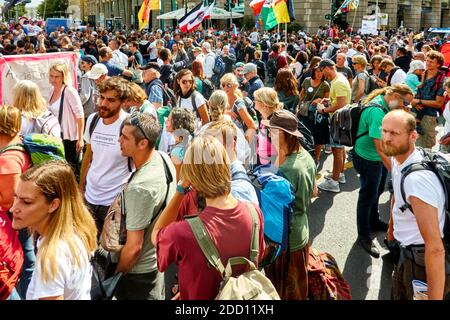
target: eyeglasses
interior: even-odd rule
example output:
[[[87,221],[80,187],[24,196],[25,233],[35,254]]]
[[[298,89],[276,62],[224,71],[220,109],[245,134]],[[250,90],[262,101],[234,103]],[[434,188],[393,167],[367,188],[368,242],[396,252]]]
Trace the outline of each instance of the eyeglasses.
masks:
[[[188,84],[192,84],[193,82],[193,80],[183,80],[185,79],[181,80],[181,83],[184,85]]]
[[[131,114],[130,121],[131,125],[132,125],[140,129],[140,130],[144,136],[148,141],[150,144],[151,139],[147,136],[141,125],[141,123],[139,119],[139,113],[135,112]]]
[[[225,83],[227,84],[222,84],[222,88],[227,87],[228,88],[232,88],[233,86],[233,84],[229,83]]]

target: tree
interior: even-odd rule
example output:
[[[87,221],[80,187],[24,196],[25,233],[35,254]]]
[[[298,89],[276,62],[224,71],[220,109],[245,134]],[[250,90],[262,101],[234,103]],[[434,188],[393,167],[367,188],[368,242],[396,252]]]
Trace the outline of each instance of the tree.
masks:
[[[68,0],[43,0],[39,5],[37,9],[38,14],[43,18],[56,17],[66,16],[66,12],[68,5]]]

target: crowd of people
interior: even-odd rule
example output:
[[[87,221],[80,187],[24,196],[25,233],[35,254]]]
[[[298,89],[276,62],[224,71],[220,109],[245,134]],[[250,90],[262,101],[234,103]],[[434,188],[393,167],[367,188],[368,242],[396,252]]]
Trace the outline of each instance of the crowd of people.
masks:
[[[395,263],[392,299],[413,299],[411,279],[427,281],[429,299],[442,299],[450,290],[449,276],[444,269],[446,252],[442,241],[446,201],[440,181],[429,171],[413,172],[405,184],[406,198],[400,195],[402,168],[422,157],[416,146],[432,148],[438,143],[444,153],[449,151],[450,85],[438,43],[410,34],[391,34],[371,37],[345,33],[334,28],[313,34],[302,32],[280,35],[274,32],[242,32],[237,36],[226,30],[184,34],[178,31],[125,32],[57,30],[49,35],[30,27],[34,21],[26,21],[0,34],[0,50],[3,55],[74,51],[80,57],[78,89],[69,85],[67,64],[53,63],[48,73],[51,92],[41,92],[36,84],[28,80],[19,81],[13,90],[13,105],[0,107],[0,213],[6,227],[17,231],[24,259],[19,282],[9,291],[8,299],[90,299],[92,267],[90,262],[93,257],[106,273],[124,272],[115,292],[115,299],[214,299],[220,288],[221,274],[209,266],[188,223],[188,216],[198,215],[216,247],[223,263],[236,256],[250,258],[249,250],[252,239],[252,210],[258,214],[259,250],[253,262],[257,265],[263,260],[268,245],[264,240],[264,214],[254,187],[248,179],[234,177],[246,175],[259,165],[270,165],[291,184],[295,195],[290,226],[288,249],[263,269],[282,299],[302,300],[308,298],[308,260],[310,248],[308,206],[319,191],[340,193],[340,185],[346,183],[345,164],[349,157],[359,177],[360,185],[356,216],[359,245],[376,259],[381,255],[372,238],[376,232],[386,232],[386,244],[399,243],[404,257]],[[47,118],[54,124],[46,134],[62,139],[66,160],[34,165],[26,152],[15,148],[27,134],[39,132],[38,123]],[[361,115],[355,147],[349,151],[330,137],[330,119],[334,113],[352,103],[361,103],[368,109]],[[125,214],[126,239],[120,252],[108,252],[100,243],[106,216],[120,193]],[[389,174],[394,184],[390,222],[380,220],[378,201],[385,189]],[[166,297],[164,273],[172,263],[178,266],[178,290],[173,297]],[[332,171],[321,183],[316,183],[323,152],[333,156]],[[306,150],[303,144],[305,132],[298,129],[302,124],[314,139],[313,151]],[[436,126],[444,122],[444,138],[436,142]],[[416,259],[417,248],[422,248],[422,263]],[[411,204],[406,212],[400,211],[406,200]],[[234,274],[241,274],[246,268],[233,267]]]

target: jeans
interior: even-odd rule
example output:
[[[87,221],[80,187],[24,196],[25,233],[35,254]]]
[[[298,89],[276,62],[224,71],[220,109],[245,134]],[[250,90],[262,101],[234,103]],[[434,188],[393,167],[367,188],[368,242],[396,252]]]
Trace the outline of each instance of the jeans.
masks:
[[[142,274],[125,274],[120,281],[116,289],[115,296],[118,300],[165,300],[165,291],[164,274],[156,270],[151,272]]]
[[[370,237],[371,227],[380,222],[378,206],[380,196],[384,191],[388,172],[381,161],[370,161],[360,157],[353,149],[353,165],[356,171],[359,173],[360,187],[359,195],[357,205],[357,225],[358,235],[366,238]]]
[[[26,293],[34,271],[36,258],[34,250],[33,239],[26,228],[19,230],[19,239],[21,243],[24,256],[24,261],[21,274],[19,280],[18,284],[16,286],[17,292],[23,300],[26,298]]]

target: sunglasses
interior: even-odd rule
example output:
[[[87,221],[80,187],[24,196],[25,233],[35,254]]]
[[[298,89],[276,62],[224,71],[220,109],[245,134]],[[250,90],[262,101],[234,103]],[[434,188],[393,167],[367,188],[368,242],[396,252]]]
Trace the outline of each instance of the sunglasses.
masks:
[[[188,84],[192,84],[193,82],[193,80],[181,80],[181,83],[184,85]]]
[[[228,88],[232,88],[233,86],[233,84],[229,83],[225,84],[222,84],[222,88],[227,87]]]
[[[144,136],[149,142],[150,144],[151,139],[147,136],[141,125],[141,123],[139,119],[139,113],[133,113],[130,118],[130,121],[131,125],[132,125],[140,129],[140,130]]]

